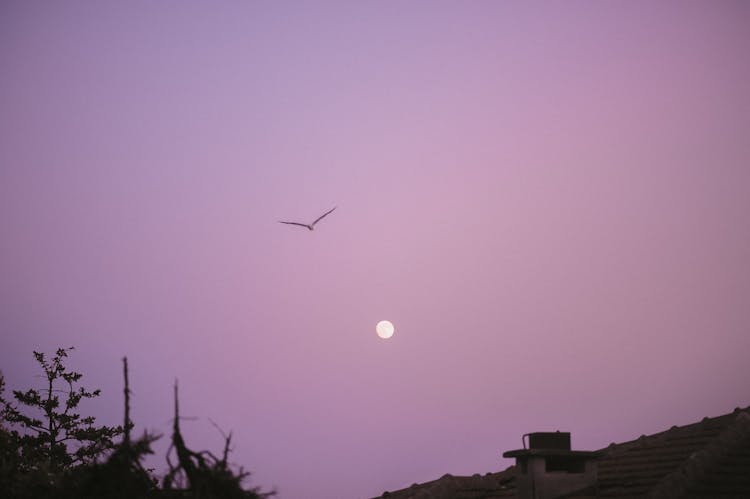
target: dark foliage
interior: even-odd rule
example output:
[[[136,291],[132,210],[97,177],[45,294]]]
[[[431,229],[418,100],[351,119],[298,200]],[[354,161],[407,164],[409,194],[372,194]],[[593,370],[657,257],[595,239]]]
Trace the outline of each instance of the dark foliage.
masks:
[[[164,479],[164,490],[170,490],[175,486],[186,487],[190,492],[189,497],[196,499],[258,499],[274,495],[274,492],[262,493],[256,488],[247,490],[242,487],[242,481],[250,475],[241,468],[236,472],[231,469],[227,462],[231,441],[231,432],[228,436],[221,432],[225,439],[225,443],[222,458],[218,458],[209,451],[196,452],[191,450],[186,446],[180,430],[178,386],[175,382],[174,392],[175,413],[173,427],[172,444],[167,454],[167,460],[170,470]],[[177,465],[173,464],[169,458],[173,450],[177,456]]]
[[[133,499],[143,498],[218,499],[251,499],[268,497],[275,493],[263,493],[256,489],[245,489],[242,484],[249,474],[242,469],[235,471],[227,463],[232,435],[224,435],[225,445],[221,460],[208,451],[195,452],[187,448],[180,432],[176,385],[175,390],[175,421],[170,452],[175,449],[179,463],[174,467],[167,455],[169,471],[161,488],[151,471],[142,466],[143,457],[152,453],[151,444],[160,437],[146,433],[136,441],[131,441],[130,400],[127,359],[123,359],[125,387],[125,414],[123,426],[96,426],[94,417],[82,417],[76,410],[82,399],[98,397],[100,390],[89,391],[76,385],[83,375],[65,368],[64,363],[70,349],[59,349],[50,362],[43,353],[34,352],[34,357],[45,372],[46,388],[12,392],[14,401],[4,398],[4,379],[0,373],[0,497],[11,499],[51,498],[60,499]],[[120,442],[115,444],[114,439],[120,436]],[[67,395],[63,403],[60,394]]]
[[[52,472],[59,472],[81,464],[93,463],[103,454],[114,447],[113,439],[125,431],[122,427],[95,426],[95,417],[83,417],[75,411],[82,400],[99,396],[100,390],[89,391],[84,388],[74,386],[82,378],[82,374],[67,369],[62,362],[73,348],[66,349],[60,348],[50,362],[43,353],[34,352],[34,357],[45,372],[46,388],[23,391],[14,390],[13,395],[19,407],[8,401],[0,393],[3,421],[20,429],[18,434],[21,471],[33,471],[45,468]],[[60,393],[66,394],[67,398],[61,406]],[[30,409],[31,415],[21,410],[25,407]]]

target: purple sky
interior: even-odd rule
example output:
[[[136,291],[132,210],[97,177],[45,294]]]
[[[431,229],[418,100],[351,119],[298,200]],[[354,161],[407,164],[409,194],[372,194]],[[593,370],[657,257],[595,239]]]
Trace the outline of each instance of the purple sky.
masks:
[[[181,380],[182,413],[199,418],[183,424],[190,446],[220,451],[222,440],[207,418],[236,433],[235,461],[254,471],[253,483],[278,488],[282,498],[366,497],[443,475],[496,471],[512,464],[499,454],[520,446],[522,433],[558,429],[572,432],[574,448],[592,449],[750,405],[750,215],[750,5],[746,2],[224,2],[5,2],[0,9],[0,365],[11,389],[39,384],[31,351],[76,345],[70,363],[105,394],[85,407],[107,424],[121,422],[121,356],[129,356],[137,427],[169,433],[172,379]],[[280,218],[309,221],[336,204],[339,208],[312,231],[276,223]],[[383,318],[395,323],[395,337],[381,341],[373,328]]]

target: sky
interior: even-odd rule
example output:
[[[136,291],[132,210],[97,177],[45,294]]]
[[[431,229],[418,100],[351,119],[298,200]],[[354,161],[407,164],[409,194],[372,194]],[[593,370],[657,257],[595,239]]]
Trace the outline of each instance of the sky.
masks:
[[[135,428],[163,433],[153,464],[161,467],[170,430],[172,383],[179,378],[184,435],[193,449],[222,450],[223,439],[209,420],[234,433],[233,461],[252,471],[251,484],[278,491],[281,498],[365,498],[443,476],[499,471],[512,464],[501,452],[521,447],[521,434],[536,431],[571,431],[574,449],[591,450],[750,405],[750,264],[750,4],[741,1],[401,2],[36,2],[4,0],[0,9],[0,366],[10,389],[41,385],[31,352],[76,346],[67,364],[84,374],[83,385],[104,391],[82,408],[106,425],[123,421],[121,357],[128,356]],[[337,206],[313,231],[277,223],[280,219],[308,222]],[[392,339],[378,339],[374,325],[385,318],[396,326]]]

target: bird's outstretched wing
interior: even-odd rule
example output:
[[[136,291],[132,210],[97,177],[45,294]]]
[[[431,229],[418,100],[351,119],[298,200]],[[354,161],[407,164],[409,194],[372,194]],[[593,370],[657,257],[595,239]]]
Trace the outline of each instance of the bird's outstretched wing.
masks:
[[[338,207],[335,207],[333,208],[322,215],[315,220],[311,225],[313,226],[326,216],[335,210]]]
[[[294,225],[295,225],[307,228],[309,229],[311,227],[306,224],[294,222],[284,221],[279,221],[279,223]]]

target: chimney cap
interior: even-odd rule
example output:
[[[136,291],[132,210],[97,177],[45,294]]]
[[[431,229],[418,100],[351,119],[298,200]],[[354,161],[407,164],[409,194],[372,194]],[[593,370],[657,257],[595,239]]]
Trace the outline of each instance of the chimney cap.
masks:
[[[570,432],[557,432],[534,432],[523,435],[523,439],[524,448],[515,450],[508,451],[503,453],[503,457],[510,457],[545,456],[573,456],[582,458],[595,457],[603,453],[599,451],[575,451],[571,450],[571,443]],[[525,437],[529,437],[529,445],[526,449]]]
[[[524,435],[524,437],[528,436],[529,444],[528,449],[548,449],[571,450],[571,436],[570,432],[563,432],[557,431],[555,432],[535,432]]]
[[[584,457],[597,457],[605,453],[602,451],[580,451],[557,449],[518,449],[504,452],[502,456],[506,458],[514,458],[534,456],[542,457],[561,456]]]

